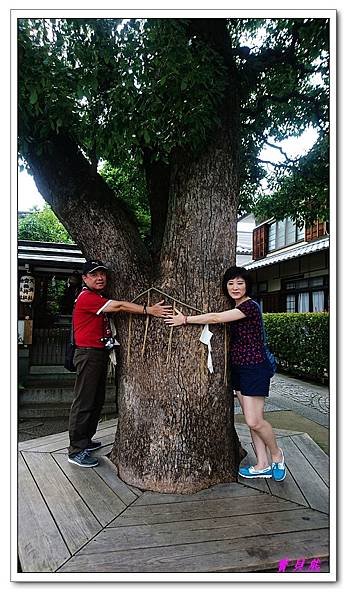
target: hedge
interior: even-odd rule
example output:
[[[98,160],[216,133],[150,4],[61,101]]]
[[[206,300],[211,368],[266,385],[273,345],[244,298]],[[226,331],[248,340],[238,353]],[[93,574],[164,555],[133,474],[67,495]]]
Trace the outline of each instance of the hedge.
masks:
[[[263,317],[269,346],[276,357],[279,371],[284,371],[294,375],[304,376],[322,381],[328,379],[329,367],[329,313],[265,313]]]

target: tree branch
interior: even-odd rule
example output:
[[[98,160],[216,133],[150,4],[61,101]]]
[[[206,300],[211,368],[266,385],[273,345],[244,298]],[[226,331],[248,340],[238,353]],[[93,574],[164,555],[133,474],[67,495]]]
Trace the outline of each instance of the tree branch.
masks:
[[[66,135],[60,134],[46,142],[44,148],[37,146],[34,142],[30,144],[27,159],[39,191],[69,232],[71,236],[80,247],[85,257],[93,257],[103,260],[113,266],[118,274],[115,289],[120,297],[128,297],[129,291],[134,292],[141,289],[147,284],[151,268],[151,260],[148,252],[140,237],[134,220],[127,208],[108,186],[99,174],[92,175],[90,164],[82,154],[74,141]]]

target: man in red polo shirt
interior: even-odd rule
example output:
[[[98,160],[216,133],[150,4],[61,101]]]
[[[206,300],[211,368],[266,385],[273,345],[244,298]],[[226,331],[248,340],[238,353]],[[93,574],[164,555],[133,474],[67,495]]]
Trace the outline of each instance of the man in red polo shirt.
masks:
[[[95,433],[105,398],[107,372],[109,349],[104,345],[113,338],[107,313],[123,312],[146,315],[164,318],[172,313],[172,307],[163,304],[164,300],[152,306],[140,305],[134,303],[107,299],[102,292],[106,289],[107,275],[107,268],[101,261],[93,260],[85,263],[82,277],[84,286],[76,301],[73,313],[73,323],[74,339],[76,347],[74,361],[76,368],[76,378],[74,392],[74,399],[70,412],[69,427],[70,445],[68,451],[68,461],[80,467],[94,467],[98,465],[97,459],[90,456],[90,452],[100,447],[102,443],[91,440]]]

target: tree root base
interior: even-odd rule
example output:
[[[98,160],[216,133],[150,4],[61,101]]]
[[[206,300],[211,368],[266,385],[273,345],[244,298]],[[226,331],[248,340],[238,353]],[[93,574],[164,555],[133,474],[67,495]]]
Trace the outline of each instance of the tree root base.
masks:
[[[118,471],[118,475],[123,482],[127,484],[135,487],[143,491],[149,491],[168,494],[193,494],[218,484],[229,483],[236,483],[238,478],[231,473],[219,474],[209,478],[189,479],[175,481],[171,479],[160,478],[156,479],[152,475],[140,477],[136,476],[126,468],[122,468],[120,465],[116,465]]]

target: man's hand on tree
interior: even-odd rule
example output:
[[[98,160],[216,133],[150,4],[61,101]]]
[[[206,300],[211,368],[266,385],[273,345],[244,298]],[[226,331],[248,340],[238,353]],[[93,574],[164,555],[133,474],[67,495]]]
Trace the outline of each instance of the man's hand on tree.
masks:
[[[161,301],[151,306],[147,306],[147,313],[155,317],[163,318],[171,316],[173,314],[172,307],[173,306],[167,305],[163,305],[164,300]]]

